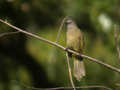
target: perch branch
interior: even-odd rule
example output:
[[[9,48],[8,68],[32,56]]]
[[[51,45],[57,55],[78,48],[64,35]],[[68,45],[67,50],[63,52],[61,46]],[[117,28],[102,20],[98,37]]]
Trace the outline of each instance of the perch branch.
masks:
[[[90,61],[95,62],[104,66],[107,67],[107,68],[117,72],[120,73],[120,69],[117,68],[103,62],[99,60],[85,55],[81,54],[69,49],[67,49],[64,47],[56,43],[46,39],[39,36],[26,31],[19,28],[15,26],[14,26],[11,24],[1,19],[0,18],[0,22],[1,22],[16,30],[21,32],[27,35],[31,36],[40,40],[47,43],[55,46],[63,50],[74,54],[82,57],[89,60]]]

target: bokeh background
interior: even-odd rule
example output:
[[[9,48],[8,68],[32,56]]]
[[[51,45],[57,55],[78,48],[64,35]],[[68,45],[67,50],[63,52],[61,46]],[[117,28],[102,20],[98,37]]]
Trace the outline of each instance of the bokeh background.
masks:
[[[0,18],[7,21],[16,26],[23,29],[27,30],[27,31],[38,35],[52,41],[56,41],[57,32],[61,23],[62,19],[66,16],[71,16],[76,22],[81,29],[84,34],[85,41],[85,45],[84,54],[98,59],[104,62],[114,66],[120,68],[120,62],[118,58],[116,49],[114,41],[114,24],[117,24],[119,27],[120,19],[120,0],[0,0]],[[33,90],[22,86],[31,86],[39,88],[55,87],[66,86],[71,86],[68,74],[68,70],[67,68],[65,52],[51,45],[45,43],[32,37],[26,35],[21,33],[16,33],[18,34],[8,35],[0,37],[0,90]],[[104,85],[114,89],[115,90],[120,90],[120,86],[115,85],[120,83],[120,74],[115,72],[95,63],[85,59],[86,75],[80,82],[77,81],[73,78],[76,86],[93,85]],[[11,32],[16,31],[4,24],[0,23],[0,35],[7,32]],[[66,47],[65,35],[66,31],[64,26],[59,39],[58,43]],[[105,90],[103,89],[84,89],[87,90]],[[71,66],[73,67],[71,59]]]

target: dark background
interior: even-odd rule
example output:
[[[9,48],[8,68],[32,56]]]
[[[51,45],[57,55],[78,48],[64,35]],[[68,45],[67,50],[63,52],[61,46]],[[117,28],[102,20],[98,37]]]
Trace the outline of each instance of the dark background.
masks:
[[[12,24],[29,32],[34,33],[49,40],[56,41],[57,32],[61,23],[62,19],[66,16],[71,16],[76,22],[81,29],[84,34],[85,41],[85,45],[84,54],[101,60],[104,62],[119,68],[120,61],[118,59],[117,53],[114,41],[114,29],[113,27],[116,23],[119,27],[120,18],[120,0],[0,0],[0,18],[7,21]],[[50,87],[67,86],[71,86],[69,79],[66,61],[65,53],[61,50],[34,38],[21,33],[16,33],[18,34],[8,35],[0,37],[0,90],[29,90],[26,88],[24,88],[22,84],[24,83],[25,85],[44,88]],[[93,62],[87,61],[89,60],[84,60],[86,69],[86,76],[79,82],[74,79],[75,84],[76,86],[91,85],[104,85],[112,88],[116,90],[120,89],[116,84],[120,84],[120,75],[117,73]],[[16,31],[4,24],[0,23],[0,35],[7,32],[11,32]],[[65,41],[65,26],[59,38],[59,44],[66,46]],[[91,90],[104,90],[102,89],[88,89]],[[72,60],[71,63],[72,66]]]

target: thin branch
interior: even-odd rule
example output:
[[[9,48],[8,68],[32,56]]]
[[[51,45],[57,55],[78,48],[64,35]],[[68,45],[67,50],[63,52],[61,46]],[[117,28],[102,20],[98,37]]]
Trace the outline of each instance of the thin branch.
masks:
[[[120,69],[117,68],[105,63],[100,60],[94,58],[81,54],[69,49],[67,49],[64,47],[56,43],[41,37],[37,35],[31,33],[23,30],[17,27],[12,25],[13,24],[10,24],[7,22],[1,19],[0,18],[0,22],[1,22],[16,30],[21,32],[25,34],[33,37],[38,39],[51,45],[53,45],[63,50],[74,54],[80,56],[93,62],[95,62],[104,66],[107,67],[107,68],[119,73],[120,73]]]
[[[62,87],[48,88],[37,88],[26,85],[23,83],[21,83],[15,80],[12,80],[13,82],[21,85],[22,87],[35,90],[63,90],[61,89],[66,90],[64,89],[68,90],[72,89],[70,90],[75,89],[72,87]],[[100,88],[108,90],[114,90],[110,88],[105,86],[99,85],[91,85],[89,86],[80,86],[74,87],[77,89],[85,89],[90,88],[88,89],[93,88]]]
[[[94,85],[92,86],[84,86],[76,87],[76,89],[86,89],[90,88],[88,89],[92,88],[90,89],[95,88],[102,88],[108,90],[112,90],[112,89],[105,86],[101,86],[95,85],[97,86]],[[37,90],[63,90],[61,89],[66,90],[64,89],[69,90],[71,89],[72,90],[74,88],[72,87],[58,87],[54,88],[45,88],[47,89],[42,88]]]
[[[0,22],[4,23],[5,24],[18,31],[30,36],[36,38],[49,44],[53,45],[62,49],[64,50],[67,49],[62,46],[56,43],[43,38],[39,36],[26,31],[15,26],[9,23],[8,22],[1,19],[0,18]]]
[[[6,36],[6,35],[10,35],[19,33],[19,31],[15,31],[17,32],[12,32],[2,33],[0,34],[0,38]]]
[[[62,28],[64,24],[66,17],[64,18],[63,19],[60,26],[57,34],[56,43],[57,43],[60,36],[60,34],[62,30]]]
[[[64,89],[69,90],[72,89],[70,90],[75,89],[72,87],[63,87],[49,88],[37,88],[26,86],[24,84],[25,89],[26,88],[37,90],[63,90],[61,89],[66,90]],[[77,89],[86,89],[90,88],[88,89],[93,88],[100,88],[108,90],[114,90],[110,88],[105,86],[93,85],[94,86],[90,85],[92,86],[85,86],[75,87],[76,90]]]
[[[119,61],[120,59],[120,50],[118,42],[118,27],[115,23],[114,28],[114,35],[115,43],[118,55]]]
[[[70,63],[69,60],[68,53],[66,51],[66,55],[67,59],[66,57],[67,61],[68,69],[70,81],[72,86],[74,90],[76,90],[73,80],[72,76]],[[62,30],[62,28],[65,22],[66,18],[67,17],[63,18],[63,19],[60,26],[57,34],[56,43],[58,42],[60,35],[60,34]]]
[[[56,41],[55,42],[57,43],[60,36],[60,34],[62,30],[63,24],[64,26],[65,18],[67,17],[63,18],[63,19],[58,30],[57,37],[56,36]],[[51,52],[49,56],[49,60],[47,61],[51,61],[53,58],[53,54],[55,53],[56,49],[57,48],[52,48],[50,52]]]
[[[69,76],[71,84],[74,90],[76,90],[73,80],[72,75],[70,64],[69,59],[67,51],[66,53],[67,60],[68,68]]]
[[[68,90],[72,90],[74,88],[72,87],[62,87],[50,88],[38,88],[30,87],[26,86],[28,87],[24,86],[26,88],[37,90],[66,90],[64,89]],[[108,90],[114,90],[110,88],[109,87],[96,85],[97,86],[94,85],[92,86],[86,86],[74,87],[77,89],[89,89],[96,88],[100,88]]]

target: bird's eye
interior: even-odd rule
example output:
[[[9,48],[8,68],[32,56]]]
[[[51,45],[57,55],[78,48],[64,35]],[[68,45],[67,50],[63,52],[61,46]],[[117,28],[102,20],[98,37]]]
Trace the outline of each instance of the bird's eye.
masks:
[[[72,23],[72,20],[67,20],[66,23],[68,24]]]

